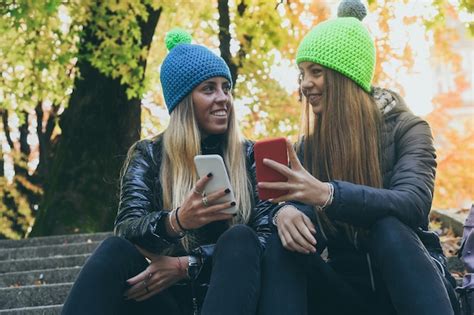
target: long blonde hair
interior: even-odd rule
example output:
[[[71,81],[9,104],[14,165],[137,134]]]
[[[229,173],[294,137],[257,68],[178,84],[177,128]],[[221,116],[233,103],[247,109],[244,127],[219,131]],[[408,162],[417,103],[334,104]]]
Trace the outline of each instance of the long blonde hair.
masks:
[[[380,142],[381,114],[373,98],[353,81],[340,73],[327,68],[323,68],[324,80],[324,88],[322,101],[322,112],[317,115],[313,114],[310,104],[306,102],[303,115],[303,129],[304,141],[298,143],[304,154],[304,166],[314,176],[322,181],[341,180],[374,187],[382,187],[381,155]],[[324,213],[319,213],[320,218],[330,230],[335,231]],[[353,236],[354,229],[348,227],[347,231]]]
[[[195,116],[193,102],[190,94],[171,112],[169,125],[163,133],[162,150],[162,160],[160,172],[160,177],[163,193],[163,209],[175,209],[181,205],[188,194],[193,188],[198,178],[193,159],[195,155],[201,154],[201,136]],[[238,210],[237,214],[232,221],[232,224],[249,222],[252,207],[251,186],[246,169],[246,156],[244,150],[243,139],[238,129],[235,117],[234,107],[230,106],[228,127],[225,137],[223,151],[223,158],[228,171]],[[183,247],[188,250],[197,245],[192,233],[182,239]]]

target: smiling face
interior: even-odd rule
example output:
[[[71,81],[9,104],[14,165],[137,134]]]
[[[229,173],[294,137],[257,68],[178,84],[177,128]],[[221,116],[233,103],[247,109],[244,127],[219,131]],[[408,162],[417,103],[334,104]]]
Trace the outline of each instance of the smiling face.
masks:
[[[222,134],[227,131],[232,103],[231,86],[230,82],[226,79],[222,77],[215,77],[204,81],[193,90],[191,94],[194,107],[195,117],[202,137],[206,137],[207,135]]]
[[[311,62],[301,62],[298,66],[300,71],[301,85],[301,89],[303,94],[311,106],[314,114],[318,114],[322,112],[322,100],[324,89],[324,70],[322,66]]]

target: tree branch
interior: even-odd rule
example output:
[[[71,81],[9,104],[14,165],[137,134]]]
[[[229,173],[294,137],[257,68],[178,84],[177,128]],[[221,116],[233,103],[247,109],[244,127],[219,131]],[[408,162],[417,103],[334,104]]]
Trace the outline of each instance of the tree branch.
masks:
[[[11,140],[10,129],[8,123],[8,110],[4,110],[1,112],[2,118],[3,126],[6,139],[9,145],[12,150],[14,149],[14,145],[12,139]]]
[[[224,60],[228,65],[230,69],[232,81],[235,84],[238,74],[238,67],[232,59],[232,56],[230,50],[230,43],[231,39],[230,30],[230,22],[228,0],[218,0],[218,4],[219,20],[218,18],[219,32],[218,36],[220,41],[219,47],[221,55]]]

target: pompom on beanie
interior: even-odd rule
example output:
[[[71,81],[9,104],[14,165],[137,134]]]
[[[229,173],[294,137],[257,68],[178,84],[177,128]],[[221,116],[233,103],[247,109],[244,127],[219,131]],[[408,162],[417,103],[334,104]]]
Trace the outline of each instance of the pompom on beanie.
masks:
[[[182,100],[198,85],[204,81],[213,77],[224,77],[232,84],[231,74],[229,68],[223,59],[215,54],[207,48],[201,45],[191,44],[192,36],[182,29],[177,28],[168,32],[165,37],[165,43],[169,52],[162,64],[161,69],[160,76],[165,102],[169,113],[171,113]]]
[[[372,81],[374,75],[376,58],[375,44],[367,29],[361,22],[367,13],[365,6],[358,0],[343,0],[338,8],[338,18],[322,22],[316,26],[304,37],[297,50],[296,60],[298,64],[307,61],[319,64],[323,66],[337,71],[351,79],[370,94]]]

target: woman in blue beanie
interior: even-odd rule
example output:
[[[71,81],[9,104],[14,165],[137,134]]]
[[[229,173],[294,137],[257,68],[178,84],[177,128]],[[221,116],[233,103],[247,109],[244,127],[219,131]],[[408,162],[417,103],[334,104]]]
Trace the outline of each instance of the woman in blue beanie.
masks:
[[[255,191],[253,144],[240,136],[236,122],[231,91],[232,83],[230,72],[224,60],[203,46],[192,44],[190,35],[178,29],[167,33],[166,42],[169,52],[162,65],[160,75],[165,101],[171,118],[168,128],[153,139],[138,141],[130,150],[122,172],[119,209],[115,222],[115,236],[105,240],[88,260],[75,283],[63,308],[63,314],[198,314],[255,314],[260,286],[260,257],[270,229],[268,214],[273,205],[268,202],[260,202]],[[199,180],[193,162],[194,156],[201,154],[220,154],[229,172],[232,187],[204,196],[203,192],[208,182],[212,180],[212,172]],[[236,200],[215,204],[216,200],[230,192],[232,190]],[[235,216],[221,211],[237,205],[238,211]]]
[[[371,87],[375,66],[375,47],[371,36],[360,21],[366,14],[364,6],[358,1],[346,1],[339,6],[338,18],[320,23],[304,37],[298,49],[296,59],[300,72],[300,89],[306,101],[304,117],[306,123],[296,151],[288,144],[291,168],[273,161],[265,161],[266,165],[275,169],[288,178],[286,183],[258,183],[261,188],[287,190],[288,194],[272,201],[284,202],[275,213],[272,220],[278,231],[270,237],[264,257],[260,314],[358,314],[449,315],[458,311],[451,280],[437,235],[428,231],[429,213],[432,201],[436,165],[432,134],[427,122],[412,114],[398,93]]]

